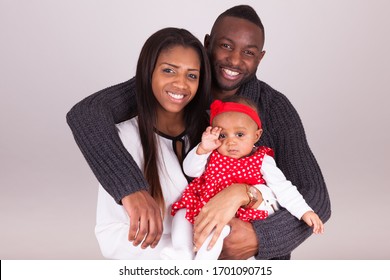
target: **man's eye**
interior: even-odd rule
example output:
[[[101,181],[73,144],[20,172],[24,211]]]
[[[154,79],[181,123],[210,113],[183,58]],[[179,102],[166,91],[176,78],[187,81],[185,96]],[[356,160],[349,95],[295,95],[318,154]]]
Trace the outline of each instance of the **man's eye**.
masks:
[[[232,48],[229,44],[223,43],[221,46],[224,48],[228,49],[232,49]]]
[[[255,53],[249,50],[247,50],[243,52],[246,54],[244,55],[253,56],[255,55]]]

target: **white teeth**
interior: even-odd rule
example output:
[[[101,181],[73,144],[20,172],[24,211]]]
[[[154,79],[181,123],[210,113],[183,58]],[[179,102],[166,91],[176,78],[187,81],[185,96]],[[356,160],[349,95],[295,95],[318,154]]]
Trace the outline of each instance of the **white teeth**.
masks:
[[[171,92],[168,92],[168,95],[175,99],[183,99],[184,97],[184,95],[180,94],[175,94]]]
[[[228,69],[223,68],[225,69],[222,70],[227,74],[231,76],[235,76],[239,75],[239,72],[232,71]]]

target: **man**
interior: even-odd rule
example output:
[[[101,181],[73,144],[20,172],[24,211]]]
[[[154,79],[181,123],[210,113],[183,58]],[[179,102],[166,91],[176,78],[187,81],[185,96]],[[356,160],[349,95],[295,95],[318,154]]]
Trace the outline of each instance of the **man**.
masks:
[[[209,55],[213,76],[212,95],[215,100],[235,94],[248,97],[257,103],[263,124],[263,133],[259,145],[269,146],[274,150],[276,163],[286,176],[298,189],[312,208],[325,223],[331,214],[329,197],[321,171],[308,145],[299,115],[286,97],[255,77],[257,68],[265,53],[263,49],[264,41],[264,28],[258,15],[250,6],[240,5],[227,10],[218,17],[213,26],[210,35],[206,35],[204,43]],[[159,208],[148,192],[148,185],[136,164],[123,146],[115,130],[115,123],[121,122],[136,114],[134,78],[123,83],[103,90],[92,95],[75,105],[67,115],[67,120],[73,132],[76,141],[101,185],[109,192],[118,203],[122,203],[132,221],[129,233],[129,240],[143,248],[156,246],[162,234],[162,222]],[[312,231],[304,222],[298,220],[284,209],[280,209],[264,221],[257,221],[252,224],[234,218],[229,222],[233,230],[225,240],[221,259],[246,259],[253,256],[258,259],[290,259],[292,251],[311,235]],[[196,248],[202,243],[210,227],[215,227],[227,219],[224,215],[221,204],[227,201],[223,192],[209,202],[199,215],[194,227],[194,241]],[[263,192],[264,203],[272,203],[272,197]]]

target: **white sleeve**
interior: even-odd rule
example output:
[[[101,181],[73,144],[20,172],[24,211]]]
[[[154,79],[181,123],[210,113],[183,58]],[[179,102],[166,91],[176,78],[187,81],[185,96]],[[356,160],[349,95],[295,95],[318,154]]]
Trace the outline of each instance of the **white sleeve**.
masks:
[[[271,205],[275,205],[276,208],[277,203],[277,199],[275,195],[271,189],[266,185],[262,184],[256,184],[258,185],[254,185],[261,193],[263,201],[264,206],[269,207],[271,207]]]
[[[293,215],[299,219],[301,219],[302,215],[308,211],[313,211],[306,202],[295,186],[291,182],[287,180],[283,173],[276,165],[275,161],[271,156],[265,155],[262,166],[261,171],[262,175],[265,180],[268,187],[272,190],[276,197],[278,202],[281,206],[285,208]]]
[[[139,244],[136,248],[131,242],[128,241],[129,225],[130,225],[129,218],[123,206],[117,204],[111,196],[100,185],[98,193],[97,215],[96,219],[95,234],[97,239],[102,253],[105,258],[112,259],[160,259],[160,252],[165,247],[172,247],[170,236],[170,234],[163,234],[157,247],[153,249],[149,247],[142,250]]]
[[[183,169],[186,175],[192,177],[198,177],[202,175],[204,173],[208,159],[211,153],[212,152],[205,154],[199,155],[196,153],[197,147],[198,149],[199,144],[195,147],[188,153],[183,162]]]
[[[279,211],[279,204],[275,195],[273,192],[267,185],[263,184],[258,184],[253,186],[258,189],[261,192],[262,196],[262,201],[257,208],[259,210],[265,210],[268,212],[268,216],[274,214],[278,209]]]

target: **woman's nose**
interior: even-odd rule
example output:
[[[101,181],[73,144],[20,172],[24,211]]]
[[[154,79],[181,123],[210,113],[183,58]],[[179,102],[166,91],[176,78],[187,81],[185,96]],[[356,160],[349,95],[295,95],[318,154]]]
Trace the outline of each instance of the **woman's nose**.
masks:
[[[187,77],[183,75],[178,75],[173,84],[176,87],[180,89],[187,89],[188,85],[187,84]]]

